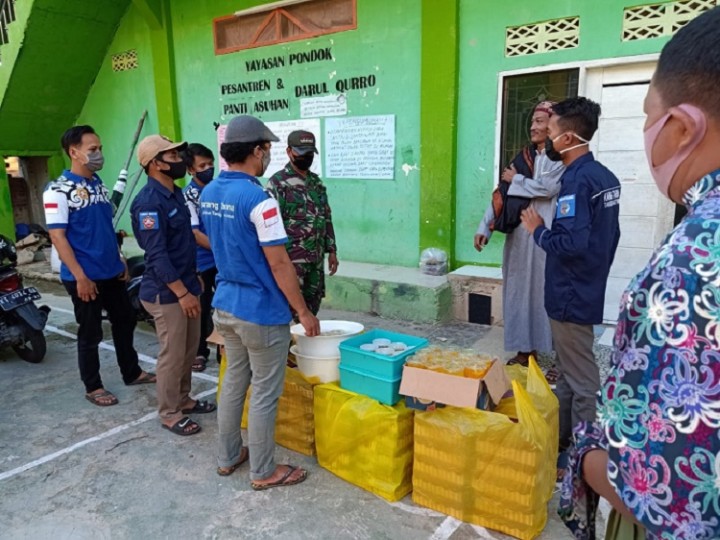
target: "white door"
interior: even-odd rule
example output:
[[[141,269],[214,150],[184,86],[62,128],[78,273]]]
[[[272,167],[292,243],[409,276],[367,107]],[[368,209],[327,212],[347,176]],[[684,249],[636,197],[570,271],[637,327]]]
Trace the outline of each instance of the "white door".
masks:
[[[591,146],[596,158],[611,170],[621,182],[620,222],[621,236],[614,263],[610,272],[605,300],[604,319],[608,322],[617,321],[619,301],[628,283],[647,263],[652,253],[672,227],[674,215],[674,205],[659,193],[655,186],[648,167],[644,151],[643,129],[645,118],[643,111],[643,103],[655,66],[655,62],[588,70],[586,82],[586,95],[601,105],[602,111],[598,131],[593,139]]]

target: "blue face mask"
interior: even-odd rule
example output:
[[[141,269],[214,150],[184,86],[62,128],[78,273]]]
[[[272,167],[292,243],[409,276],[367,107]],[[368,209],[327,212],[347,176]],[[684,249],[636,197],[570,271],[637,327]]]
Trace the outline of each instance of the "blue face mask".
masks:
[[[214,176],[214,172],[215,170],[213,166],[201,172],[197,172],[195,176],[201,182],[205,185],[209,183],[213,180]]]

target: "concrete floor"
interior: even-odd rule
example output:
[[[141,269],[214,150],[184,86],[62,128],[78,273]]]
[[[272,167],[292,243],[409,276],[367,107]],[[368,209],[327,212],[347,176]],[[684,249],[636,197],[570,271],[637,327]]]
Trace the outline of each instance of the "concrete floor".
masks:
[[[225,479],[215,474],[216,414],[196,416],[204,432],[184,439],[161,429],[155,415],[154,386],[126,387],[121,382],[108,332],[101,353],[104,385],[120,399],[119,406],[98,408],[85,401],[77,370],[74,336],[76,329],[69,299],[58,285],[38,281],[44,302],[53,308],[47,327],[48,353],[42,364],[32,365],[19,360],[9,348],[0,353],[0,539],[91,539],[230,538],[434,539],[509,538],[414,505],[409,496],[394,505],[341,480],[320,467],[315,460],[277,446],[277,461],[303,465],[311,474],[303,485],[257,493],[250,489],[246,468]],[[357,320],[370,328],[377,327],[430,337],[433,341],[472,347],[491,353],[502,354],[502,329],[462,323],[439,325],[411,324],[352,313],[324,312],[320,317]],[[158,344],[150,327],[138,327],[135,343],[145,369],[152,370]],[[214,400],[218,367],[213,361],[204,373],[194,375],[193,392]],[[541,539],[559,540],[572,538],[555,515],[556,499],[549,506],[549,520]]]

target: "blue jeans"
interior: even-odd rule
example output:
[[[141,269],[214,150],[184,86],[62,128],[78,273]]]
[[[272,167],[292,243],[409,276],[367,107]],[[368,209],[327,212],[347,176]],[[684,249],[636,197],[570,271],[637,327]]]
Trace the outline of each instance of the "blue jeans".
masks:
[[[249,384],[253,387],[249,408],[248,427],[248,442],[251,480],[262,480],[272,475],[276,467],[274,459],[275,442],[274,437],[278,400],[283,391],[285,370],[290,339],[289,325],[259,325],[242,320],[222,310],[216,310],[214,316],[215,327],[225,340],[226,366],[218,408],[219,446],[218,467],[230,467],[239,461],[242,445],[241,424],[244,404]]]

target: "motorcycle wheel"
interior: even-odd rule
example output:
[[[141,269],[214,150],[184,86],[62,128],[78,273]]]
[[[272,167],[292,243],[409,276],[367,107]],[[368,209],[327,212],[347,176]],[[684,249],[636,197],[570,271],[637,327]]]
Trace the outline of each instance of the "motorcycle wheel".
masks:
[[[13,345],[12,348],[21,359],[30,363],[40,363],[43,359],[46,353],[46,340],[43,332],[25,326],[24,331],[24,335],[26,340],[23,345]]]

